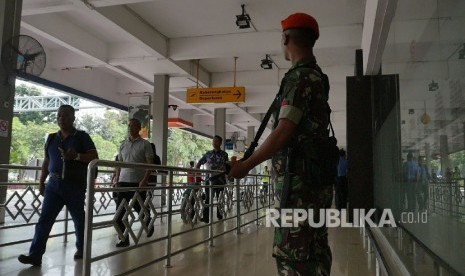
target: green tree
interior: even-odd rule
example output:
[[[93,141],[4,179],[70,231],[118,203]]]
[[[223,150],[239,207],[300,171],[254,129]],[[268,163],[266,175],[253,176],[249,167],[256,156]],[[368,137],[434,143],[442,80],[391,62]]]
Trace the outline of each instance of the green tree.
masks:
[[[29,121],[23,124],[18,117],[14,117],[13,122],[12,139],[10,153],[10,159],[9,163],[26,165],[31,161],[37,159],[44,159],[44,145],[48,133],[56,132],[57,128],[56,124],[48,123],[39,124]],[[25,172],[19,169],[18,176],[18,180],[22,180]]]
[[[94,116],[96,115],[85,114],[81,117],[76,119],[75,124],[76,128],[80,130],[86,131],[89,135],[97,134],[101,132],[102,119],[99,117]]]
[[[26,139],[25,141],[24,133],[26,133],[26,126],[16,117],[13,118],[12,133],[11,145],[10,152],[10,159],[9,163],[14,164],[24,164],[28,159],[28,147]]]
[[[127,135],[127,113],[120,111],[114,111],[106,110],[102,117],[97,117],[94,115],[86,114],[76,120],[76,128],[80,129],[85,131],[91,135],[97,134],[107,141],[109,141],[115,145],[119,146],[122,140],[124,140]]]
[[[92,134],[91,137],[97,149],[99,157],[99,159],[104,160],[109,160],[113,161],[115,156],[116,155],[119,148],[115,144],[110,141],[106,140],[101,136],[97,134]]]
[[[104,119],[102,123],[101,132],[102,137],[107,140],[110,141],[119,147],[121,143],[127,136],[127,132],[128,116],[127,112],[119,111],[114,111],[106,110],[103,117]]]
[[[29,121],[35,122],[35,123],[39,124],[43,122],[53,122],[55,119],[55,111],[27,111],[25,112],[15,112],[15,114],[20,120],[24,124]],[[41,90],[34,86],[28,86],[24,84],[20,84],[22,85],[17,86],[15,90],[15,96],[41,96],[42,94]]]
[[[192,160],[197,160],[207,151],[212,149],[211,140],[202,136],[178,129],[169,129],[168,147],[168,157],[167,164],[171,166],[177,166],[181,164],[185,166]]]
[[[10,152],[10,163],[17,164],[27,164],[31,160],[44,158],[44,145],[48,134],[55,132],[59,129],[55,123],[47,123],[37,124],[31,121],[26,122],[24,125],[17,116],[13,118],[12,144]]]

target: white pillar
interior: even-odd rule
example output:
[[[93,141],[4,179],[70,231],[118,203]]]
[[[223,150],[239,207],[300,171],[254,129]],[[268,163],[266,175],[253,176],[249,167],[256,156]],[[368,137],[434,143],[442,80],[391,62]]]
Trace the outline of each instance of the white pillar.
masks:
[[[362,38],[363,60],[364,66],[363,66],[365,75],[375,75],[379,73],[381,65],[381,60],[393,17],[394,17],[397,5],[397,0],[371,0],[366,2]]]
[[[248,126],[247,129],[247,141],[246,141],[248,146],[250,146],[253,141],[255,137],[255,126]]]
[[[224,108],[218,108],[214,110],[214,127],[215,131],[214,134],[220,136],[223,140],[222,147],[223,151],[225,149],[225,145],[226,137],[225,138],[226,132],[226,109]]]
[[[157,153],[160,156],[162,165],[166,165],[167,161],[167,150],[168,128],[168,122],[167,124],[168,116],[169,88],[169,77],[166,75],[154,75],[154,89],[151,106],[152,110],[152,134],[151,138],[156,147]],[[155,206],[162,206],[162,194],[162,190],[154,190],[155,202]],[[163,186],[166,182],[166,176],[161,176],[161,182]],[[157,177],[157,183],[158,181],[160,177]],[[165,193],[164,189],[163,193]]]
[[[163,165],[166,165],[167,159],[167,150],[168,128],[168,114],[169,92],[169,76],[165,75],[154,75],[154,91],[151,104],[153,120],[152,121],[152,140],[156,147],[157,153],[160,157]]]
[[[447,135],[440,135],[440,146],[441,166],[441,173],[444,178],[446,176],[446,172],[448,167],[450,168],[449,154],[448,148],[448,144]]]

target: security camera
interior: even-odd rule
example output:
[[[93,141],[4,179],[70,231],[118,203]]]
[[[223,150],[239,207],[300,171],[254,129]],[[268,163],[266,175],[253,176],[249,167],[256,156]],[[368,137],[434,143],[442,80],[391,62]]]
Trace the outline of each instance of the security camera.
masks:
[[[173,105],[172,107],[174,111],[176,111],[178,107],[177,105]]]

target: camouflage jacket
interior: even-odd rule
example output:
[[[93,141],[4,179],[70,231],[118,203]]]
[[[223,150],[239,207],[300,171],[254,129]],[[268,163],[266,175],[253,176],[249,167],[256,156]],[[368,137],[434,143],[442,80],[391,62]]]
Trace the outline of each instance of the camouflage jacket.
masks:
[[[286,73],[281,84],[282,91],[280,109],[273,114],[275,128],[279,119],[286,118],[297,124],[296,131],[286,146],[274,155],[272,161],[275,178],[274,180],[276,191],[281,194],[284,182],[284,175],[286,171],[286,162],[289,154],[290,162],[289,167],[292,177],[290,183],[290,194],[288,198],[286,208],[314,209],[318,215],[318,209],[330,208],[332,197],[332,185],[320,186],[313,184],[314,180],[312,176],[319,175],[318,165],[322,157],[318,155],[318,139],[327,139],[330,110],[328,104],[328,93],[317,66],[315,59],[299,61]],[[317,268],[330,271],[331,255],[327,240],[327,231],[326,227],[314,229],[308,226],[308,222],[304,222],[297,228],[275,228],[273,256],[293,261],[305,261],[311,259],[321,263],[325,268]]]
[[[296,132],[288,142],[288,144],[276,153],[272,159],[274,174],[276,176],[277,190],[282,189],[282,179],[286,169],[286,164],[288,152],[288,148],[292,149],[290,166],[289,171],[298,176],[302,181],[310,186],[312,181],[309,176],[310,171],[315,169],[308,163],[318,163],[317,149],[318,145],[317,140],[321,137],[328,137],[329,111],[328,102],[328,94],[321,77],[320,73],[314,68],[319,68],[314,59],[312,60],[302,60],[298,62],[287,72],[282,81],[281,86],[282,91],[280,108],[273,114],[274,126],[275,128],[279,119],[286,118],[297,124]],[[313,162],[309,162],[310,158]]]

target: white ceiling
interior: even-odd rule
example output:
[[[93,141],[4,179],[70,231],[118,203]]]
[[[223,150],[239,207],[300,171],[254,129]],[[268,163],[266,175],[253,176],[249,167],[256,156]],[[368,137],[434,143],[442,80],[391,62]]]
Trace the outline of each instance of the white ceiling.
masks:
[[[280,21],[293,12],[306,12],[315,16],[319,23],[321,36],[315,47],[315,55],[319,64],[329,76],[331,84],[330,105],[333,110],[332,119],[338,140],[343,147],[346,143],[346,93],[345,78],[354,74],[355,50],[361,48],[365,11],[365,0],[329,0],[323,1],[279,0],[101,0],[23,0],[23,9],[21,33],[31,35],[41,42],[47,53],[47,67],[41,77],[126,106],[129,93],[153,92],[154,74],[170,75],[170,104],[180,105],[176,114],[194,123],[194,130],[213,135],[213,111],[215,107],[227,107],[227,138],[237,131],[240,136],[247,136],[247,126],[257,126],[279,88],[280,79],[291,65],[283,57],[280,44],[281,38]],[[383,58],[390,63],[387,67],[407,72],[406,61],[411,55],[412,39],[415,44],[418,58],[429,56],[431,61],[442,61],[462,40],[452,35],[448,38],[450,46],[441,45],[441,52],[430,53],[432,41],[428,30],[431,24],[430,18],[438,13],[436,0],[399,1],[394,29],[387,38],[386,52]],[[246,102],[242,104],[210,105],[193,106],[185,103],[185,89],[196,86],[197,60],[200,60],[199,81],[202,86],[232,86],[234,82],[234,57],[237,57],[236,85],[246,87]],[[253,28],[241,30],[235,25],[235,15],[241,14],[241,4],[245,4],[245,9],[252,19]],[[260,61],[269,53],[277,65],[271,70],[260,69]],[[438,11],[441,16],[464,16],[452,8],[443,8]],[[444,0],[450,5],[464,5],[462,0]],[[79,70],[85,66],[92,66],[94,70]],[[454,29],[460,26],[455,23],[447,28]]]

